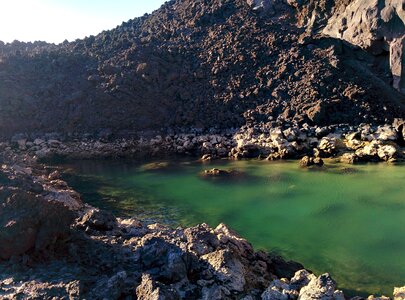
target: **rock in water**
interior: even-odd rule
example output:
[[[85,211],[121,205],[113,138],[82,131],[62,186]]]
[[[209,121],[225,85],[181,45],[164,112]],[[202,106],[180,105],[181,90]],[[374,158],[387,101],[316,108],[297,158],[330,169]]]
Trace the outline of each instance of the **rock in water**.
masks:
[[[306,156],[302,158],[300,162],[300,166],[304,168],[305,167],[315,166],[319,166],[320,167],[324,165],[324,161],[321,158],[317,157],[312,157]]]
[[[315,299],[330,300],[343,300],[345,299],[341,291],[336,290],[336,285],[335,281],[331,278],[329,274],[324,274],[317,278],[315,277],[312,277],[308,284],[301,289],[298,299],[301,300],[311,300]]]
[[[214,169],[206,170],[204,171],[204,175],[207,176],[229,176],[231,175],[231,171],[224,170],[215,168]]]

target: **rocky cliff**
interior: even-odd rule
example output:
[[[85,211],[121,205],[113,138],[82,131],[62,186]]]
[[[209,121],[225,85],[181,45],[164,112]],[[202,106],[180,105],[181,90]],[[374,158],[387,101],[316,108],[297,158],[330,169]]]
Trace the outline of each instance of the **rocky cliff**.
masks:
[[[0,44],[0,133],[4,137],[24,132],[33,136],[49,132],[59,132],[67,135],[102,134],[110,133],[127,135],[144,130],[195,128],[205,131],[214,128],[237,128],[244,124],[273,123],[307,123],[321,125],[343,123],[358,124],[363,122],[384,123],[405,115],[405,96],[399,92],[404,88],[403,72],[404,4],[402,0],[371,1],[339,0],[200,0],[171,0],[153,13],[124,23],[116,28],[82,40],[53,45],[40,42]]]

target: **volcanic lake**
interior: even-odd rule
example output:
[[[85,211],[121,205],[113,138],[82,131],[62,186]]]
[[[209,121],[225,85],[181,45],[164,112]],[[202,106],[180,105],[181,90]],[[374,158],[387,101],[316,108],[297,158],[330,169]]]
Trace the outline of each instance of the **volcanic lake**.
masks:
[[[117,216],[133,216],[151,222],[156,221],[173,226],[190,226],[205,222],[214,227],[221,223],[225,223],[251,242],[255,248],[277,253],[288,259],[300,262],[307,268],[318,274],[329,272],[347,294],[370,293],[391,295],[394,286],[404,286],[405,279],[405,165],[369,164],[352,166],[330,162],[324,167],[313,169],[301,169],[296,161],[273,162],[261,161],[219,161],[205,163],[189,160],[170,159],[166,160],[144,162],[124,160],[86,161],[63,163],[62,167],[67,170],[64,177],[70,185],[82,194],[84,201],[101,208],[111,211]],[[228,175],[213,177],[204,175],[204,170],[213,168],[231,171]]]

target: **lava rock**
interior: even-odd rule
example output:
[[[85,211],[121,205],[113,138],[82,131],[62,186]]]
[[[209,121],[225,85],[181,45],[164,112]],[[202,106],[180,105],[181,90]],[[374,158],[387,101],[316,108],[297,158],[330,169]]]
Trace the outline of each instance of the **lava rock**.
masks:
[[[42,251],[70,235],[70,226],[74,219],[74,214],[64,206],[56,202],[48,201],[41,197],[25,192],[17,192],[13,191],[11,196],[0,204],[0,258],[5,259],[24,254],[29,251]]]
[[[87,226],[95,230],[104,231],[106,231],[111,230],[117,226],[117,221],[115,217],[109,212],[104,210],[96,209],[98,208],[93,208],[86,212],[86,214],[80,219],[79,224],[83,226]]]
[[[317,166],[320,167],[324,165],[324,161],[320,158],[318,157],[314,157],[304,156],[299,163],[302,168],[313,166]]]

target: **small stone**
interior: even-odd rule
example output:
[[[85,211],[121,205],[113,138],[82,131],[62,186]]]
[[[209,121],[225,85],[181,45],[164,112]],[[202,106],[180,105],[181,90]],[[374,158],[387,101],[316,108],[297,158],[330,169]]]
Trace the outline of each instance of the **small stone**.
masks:
[[[202,156],[201,161],[211,161],[212,160],[212,156],[210,154],[206,154]]]
[[[17,141],[18,147],[21,150],[25,150],[27,149],[26,142],[27,144],[27,140],[25,139],[21,139]]]
[[[339,158],[340,162],[350,164],[354,164],[358,162],[359,160],[358,156],[354,153],[345,153]]]
[[[208,176],[223,176],[230,175],[230,171],[214,168],[213,169],[207,170],[204,171],[204,174]]]
[[[301,159],[300,164],[300,166],[304,168],[306,167],[315,166],[313,165],[318,166],[320,167],[324,165],[324,161],[319,157],[313,157],[305,156]]]
[[[33,143],[38,146],[43,144],[46,142],[42,139],[37,139],[39,138],[35,139]]]
[[[394,295],[394,300],[404,300],[405,298],[405,286],[403,287],[398,287],[400,288],[396,287],[394,288],[393,297]]]
[[[391,145],[383,145],[385,146],[380,146],[377,151],[377,154],[380,159],[386,161],[390,161],[392,162],[396,160],[397,149],[395,146]]]
[[[81,219],[79,223],[84,226],[87,226],[95,230],[106,231],[111,230],[117,225],[117,221],[115,217],[110,213],[106,211],[94,208],[88,211]]]
[[[48,179],[52,180],[56,180],[61,179],[61,175],[59,171],[57,170],[54,171],[48,175]]]

